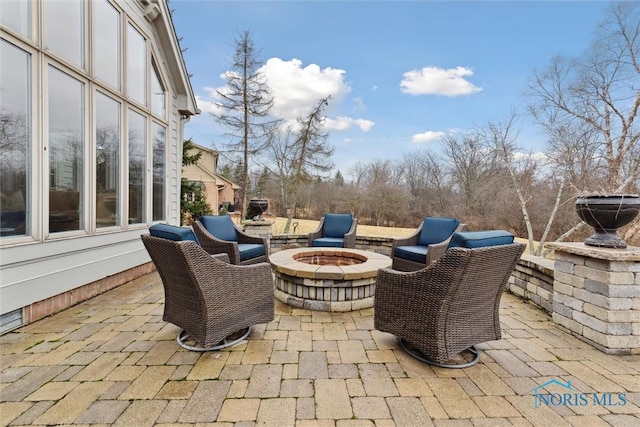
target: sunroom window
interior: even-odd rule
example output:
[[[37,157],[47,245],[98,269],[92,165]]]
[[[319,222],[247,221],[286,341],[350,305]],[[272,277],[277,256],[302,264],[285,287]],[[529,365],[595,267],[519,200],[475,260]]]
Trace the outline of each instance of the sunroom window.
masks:
[[[0,3],[0,23],[15,32],[28,39],[31,39],[31,2],[23,0],[2,0]]]
[[[136,112],[129,110],[128,115],[128,148],[129,166],[128,170],[129,176],[129,211],[128,216],[130,224],[143,223],[145,219],[145,192],[146,176],[145,172],[146,166],[146,118]]]
[[[48,214],[49,232],[60,232],[84,229],[84,214],[83,203],[85,195],[83,182],[84,178],[84,84],[73,77],[49,65],[48,80],[48,119],[49,187],[49,209]]]
[[[121,65],[120,44],[120,13],[106,0],[97,0],[94,4],[94,15],[93,26],[94,38],[93,59],[94,75],[118,90],[120,89],[120,69]]]
[[[96,228],[121,225],[120,214],[121,198],[120,185],[120,147],[121,135],[120,116],[121,104],[98,91],[96,95],[96,134],[95,138],[96,166]]]
[[[165,90],[161,82],[155,63],[153,66],[153,72],[151,78],[151,88],[152,92],[151,101],[151,109],[153,114],[164,119],[165,117]]]
[[[31,110],[30,93],[31,88],[30,79],[31,55],[23,50],[8,42],[0,39],[0,92],[2,99],[0,106],[0,237],[30,234],[29,205],[31,190],[31,156]]]
[[[172,210],[166,209],[169,192],[167,181],[167,140],[175,140],[176,118],[169,116],[168,78],[157,55],[162,46],[154,37],[154,29],[139,21],[138,10],[125,1],[113,0],[0,0],[0,246],[20,245],[34,241],[59,240],[143,227],[154,221],[164,221]]]
[[[127,61],[126,65],[127,75],[127,96],[142,105],[146,105],[146,94],[147,70],[146,43],[144,38],[130,23],[127,28]]]
[[[166,131],[165,127],[153,122],[152,128],[153,142],[153,213],[152,220],[165,220],[165,199],[166,149]]]
[[[81,0],[66,0],[62,1],[43,1],[44,19],[45,48],[80,68],[84,68],[84,20],[83,18],[85,1]]]

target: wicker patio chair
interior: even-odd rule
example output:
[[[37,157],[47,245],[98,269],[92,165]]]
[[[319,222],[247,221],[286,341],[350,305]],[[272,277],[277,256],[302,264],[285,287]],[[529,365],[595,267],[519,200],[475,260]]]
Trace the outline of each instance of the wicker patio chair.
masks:
[[[453,233],[466,230],[466,225],[460,223],[456,218],[432,217],[425,217],[423,221],[413,234],[404,238],[398,238],[394,239],[391,252],[393,264],[392,268],[399,271],[415,271],[421,269],[435,261],[444,254]]]
[[[504,231],[455,233],[444,255],[429,266],[414,272],[401,272],[390,269],[380,269],[377,276],[374,306],[374,325],[376,329],[393,334],[399,338],[401,346],[412,356],[424,362],[441,367],[460,368],[471,366],[478,362],[479,356],[476,344],[501,338],[499,315],[500,299],[509,278],[525,248],[523,244],[513,243],[513,235]],[[465,357],[469,351],[473,357],[469,362]]]
[[[232,264],[241,265],[246,265],[264,262],[268,262],[268,248],[267,239],[246,234],[235,225],[229,215],[222,215],[220,216],[203,216],[193,223],[193,229],[202,248],[210,254],[227,253]]]
[[[269,322],[274,319],[274,283],[270,265],[266,263],[244,266],[233,265],[220,259],[229,259],[225,253],[212,256],[206,252],[191,238],[184,239],[179,236],[177,241],[169,238],[141,235],[142,240],[162,280],[165,295],[163,319],[183,329],[176,338],[177,343],[183,348],[194,351],[204,351],[217,350],[234,345],[248,336],[253,325]]]
[[[308,247],[328,247],[351,248],[355,248],[356,238],[357,219],[353,218],[351,214],[336,214],[328,213],[323,216],[319,224],[317,229],[309,234]]]

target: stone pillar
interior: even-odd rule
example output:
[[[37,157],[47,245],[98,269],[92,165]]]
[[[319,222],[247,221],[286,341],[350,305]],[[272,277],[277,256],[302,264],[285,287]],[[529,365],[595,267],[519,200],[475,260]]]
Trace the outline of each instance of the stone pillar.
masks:
[[[264,238],[269,242],[272,232],[272,226],[274,223],[274,221],[265,220],[259,221],[255,221],[252,220],[248,221],[243,221],[242,223],[244,232],[249,235]]]
[[[554,249],[553,320],[571,331],[573,335],[591,344],[605,353],[614,354],[640,354],[640,248],[630,246],[626,249],[599,248],[588,246],[583,243],[550,243],[549,247]]]

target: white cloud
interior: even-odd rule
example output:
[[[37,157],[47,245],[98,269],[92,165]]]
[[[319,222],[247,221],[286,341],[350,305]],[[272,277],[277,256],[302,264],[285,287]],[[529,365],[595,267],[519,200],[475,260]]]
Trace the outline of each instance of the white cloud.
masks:
[[[427,131],[420,134],[413,135],[411,139],[414,143],[422,144],[438,140],[446,135],[446,133],[442,131]]]
[[[483,90],[464,78],[473,76],[473,71],[469,68],[457,66],[459,67],[449,69],[445,69],[434,67],[423,67],[422,69],[409,71],[403,74],[403,78],[400,84],[402,92],[414,95],[432,94],[453,97],[472,94]]]
[[[346,130],[354,126],[358,127],[364,132],[368,132],[373,127],[375,123],[371,121],[363,119],[354,119],[350,117],[339,116],[334,119],[329,118],[325,118],[324,125],[324,129],[329,130]]]
[[[270,58],[263,67],[263,71],[271,91],[274,101],[272,112],[276,117],[286,120],[294,120],[311,112],[320,100],[328,96],[332,97],[329,107],[330,110],[332,103],[339,102],[352,90],[344,80],[345,71],[329,67],[322,69],[314,63],[303,68],[301,61],[295,58],[285,62],[279,58]]]
[[[217,104],[215,100],[207,100],[198,95],[195,96],[198,108],[200,109],[203,114],[208,113],[220,113],[221,111]]]

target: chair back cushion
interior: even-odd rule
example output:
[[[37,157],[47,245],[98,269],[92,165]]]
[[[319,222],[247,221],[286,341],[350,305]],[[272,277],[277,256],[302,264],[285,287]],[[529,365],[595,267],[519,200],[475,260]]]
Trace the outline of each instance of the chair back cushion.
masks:
[[[188,227],[182,227],[159,223],[152,225],[149,229],[149,234],[155,237],[162,238],[174,241],[182,241],[189,240],[198,243],[198,241],[192,229]]]
[[[351,214],[325,214],[322,233],[322,237],[343,238],[348,233],[351,228],[352,223],[353,219]]]
[[[488,231],[462,232],[455,232],[447,248],[461,247],[464,248],[476,248],[509,244],[514,243],[514,235],[504,230],[492,230]]]
[[[442,242],[449,238],[454,232],[460,223],[457,219],[453,218],[435,217],[425,217],[420,235],[417,242],[419,246],[428,246],[428,245]]]
[[[237,242],[238,240],[237,234],[231,218],[229,215],[223,215],[219,216],[203,216],[198,219],[204,227],[215,237],[221,240]]]

